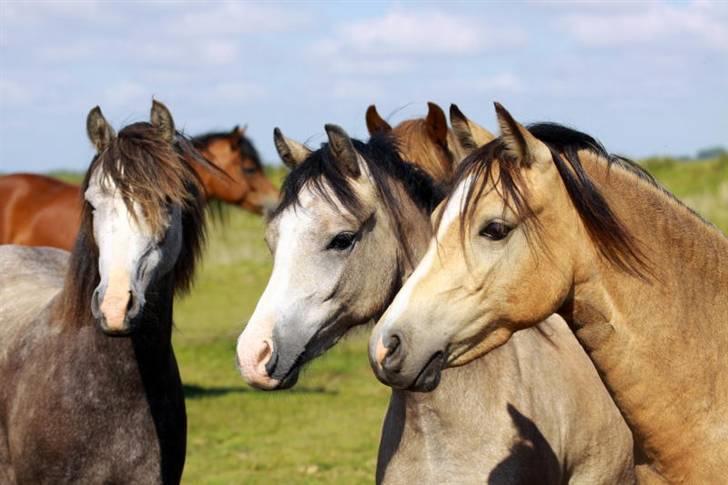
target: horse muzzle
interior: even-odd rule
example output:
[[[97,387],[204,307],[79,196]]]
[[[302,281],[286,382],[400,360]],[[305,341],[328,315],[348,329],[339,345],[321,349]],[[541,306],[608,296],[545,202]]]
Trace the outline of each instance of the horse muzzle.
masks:
[[[97,320],[102,331],[109,336],[125,336],[131,334],[135,327],[133,323],[142,310],[142,300],[137,296],[133,290],[118,291],[111,293],[98,287],[93,293],[91,305],[92,314]]]

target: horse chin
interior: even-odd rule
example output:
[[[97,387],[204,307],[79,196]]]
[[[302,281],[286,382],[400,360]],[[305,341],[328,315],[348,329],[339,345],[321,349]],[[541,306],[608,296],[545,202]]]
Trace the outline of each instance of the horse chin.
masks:
[[[284,390],[292,388],[297,382],[299,378],[300,372],[300,367],[296,366],[287,373],[285,377],[281,380],[279,384],[274,390]]]
[[[133,333],[135,329],[135,325],[126,317],[122,326],[118,327],[109,327],[106,321],[105,317],[102,316],[97,319],[100,328],[105,335],[112,337],[128,337]]]
[[[416,392],[431,392],[438,386],[441,378],[442,369],[446,360],[445,354],[441,351],[434,354],[417,376],[408,389],[408,390]]]

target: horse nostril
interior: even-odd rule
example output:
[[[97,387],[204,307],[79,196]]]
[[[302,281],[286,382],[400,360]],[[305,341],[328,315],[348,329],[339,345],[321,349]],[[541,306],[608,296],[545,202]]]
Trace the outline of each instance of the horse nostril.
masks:
[[[135,295],[134,291],[129,291],[129,296],[126,307],[126,316],[128,319],[132,319],[136,318],[142,309],[142,301]]]
[[[394,353],[399,348],[401,341],[399,337],[395,334],[388,337],[387,342],[383,343],[388,350],[388,355]]]
[[[98,289],[96,289],[93,293],[92,297],[91,306],[92,314],[96,317],[100,316],[101,312],[100,311],[100,293]]]
[[[265,364],[265,368],[267,375],[272,377],[276,369],[279,357],[279,354],[271,347],[269,347],[269,358]],[[270,344],[265,343],[268,345]]]
[[[391,372],[400,372],[402,365],[403,356],[401,338],[397,335],[390,335],[383,343],[387,350],[384,358],[382,362],[382,367]]]

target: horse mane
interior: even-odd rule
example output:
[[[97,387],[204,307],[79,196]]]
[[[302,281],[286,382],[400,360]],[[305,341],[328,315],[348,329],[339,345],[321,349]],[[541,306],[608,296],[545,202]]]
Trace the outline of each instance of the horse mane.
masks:
[[[364,161],[371,176],[379,196],[394,221],[402,221],[403,202],[397,197],[394,183],[399,182],[420,211],[430,214],[444,197],[444,189],[438,184],[420,167],[402,159],[400,149],[392,133],[379,133],[372,135],[367,143],[352,139],[353,145]],[[300,191],[307,185],[319,196],[333,206],[338,202],[358,218],[362,219],[370,214],[363,214],[363,204],[354,190],[350,178],[328,148],[328,143],[325,143],[291,171],[283,182],[281,202],[270,217],[274,218],[288,207],[300,205]],[[408,245],[404,242],[405,235],[400,224],[394,224],[398,239],[409,259]]]
[[[61,311],[65,321],[82,322],[91,316],[90,305],[93,292],[99,283],[98,257],[99,253],[93,232],[93,207],[83,198],[91,177],[98,169],[103,175],[102,184],[111,180],[119,191],[132,217],[138,217],[137,209],[143,213],[153,231],[160,232],[170,204],[181,206],[183,241],[181,251],[173,270],[173,284],[175,293],[187,292],[191,284],[195,267],[205,241],[205,202],[202,184],[190,161],[201,158],[187,138],[177,132],[175,143],[171,144],[162,138],[157,128],[146,122],[139,122],[127,126],[111,141],[108,147],[94,157],[81,185],[82,208],[80,229],[71,255],[64,285],[64,297]]]
[[[232,145],[233,149],[239,150],[242,157],[251,160],[257,168],[262,168],[262,163],[260,155],[250,139],[237,130],[233,132],[210,132],[196,136],[191,139],[192,144],[199,150],[204,149],[215,141],[222,140],[228,140]]]
[[[593,241],[600,252],[608,261],[625,272],[643,278],[649,271],[649,263],[634,236],[613,211],[603,194],[595,185],[584,168],[579,157],[579,151],[587,150],[606,160],[608,169],[615,165],[652,185],[666,192],[648,172],[634,162],[626,158],[609,154],[598,141],[589,135],[555,123],[539,123],[528,126],[530,132],[549,147],[554,162],[569,196]],[[480,182],[471,184],[463,202],[463,217],[461,221],[461,238],[465,233],[465,223],[474,217],[475,201],[483,195],[488,181],[492,182],[496,190],[522,221],[526,222],[527,236],[532,228],[540,225],[538,218],[530,206],[519,183],[523,181],[520,166],[521,162],[511,155],[500,137],[473,152],[462,162],[455,176],[457,185],[470,175]],[[493,173],[496,160],[499,174]]]
[[[452,168],[455,162],[452,152],[444,145],[433,142],[428,133],[426,118],[417,118],[403,121],[393,128],[392,132],[398,141],[398,145],[403,156],[407,160],[417,160],[419,166],[436,175],[442,175],[441,180],[449,180]]]

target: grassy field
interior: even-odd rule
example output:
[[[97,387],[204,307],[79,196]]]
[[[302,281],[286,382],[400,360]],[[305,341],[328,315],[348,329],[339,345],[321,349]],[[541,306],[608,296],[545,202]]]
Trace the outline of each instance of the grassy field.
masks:
[[[188,484],[286,483],[372,483],[380,426],[389,395],[388,389],[378,383],[371,373],[366,355],[366,329],[348,338],[329,353],[309,366],[294,390],[266,393],[248,389],[235,370],[233,359],[235,342],[267,281],[272,261],[262,240],[263,222],[256,217],[231,209],[226,225],[216,224],[211,227],[208,248],[192,294],[178,302],[176,309],[177,326],[174,342],[186,388],[189,429],[188,457],[183,481]],[[649,160],[644,163],[650,171],[689,205],[728,233],[728,157],[719,160],[684,163],[667,160]]]
[[[728,154],[714,160],[687,162],[680,162],[670,159],[650,159],[643,162],[644,167],[666,186],[686,204],[728,234]]]

